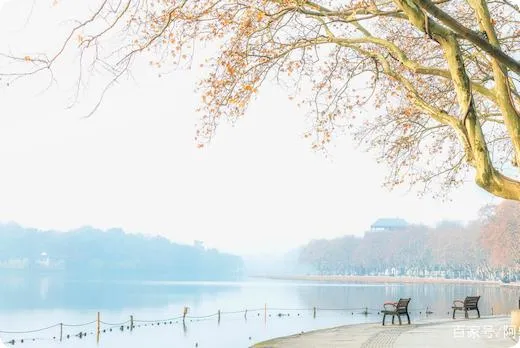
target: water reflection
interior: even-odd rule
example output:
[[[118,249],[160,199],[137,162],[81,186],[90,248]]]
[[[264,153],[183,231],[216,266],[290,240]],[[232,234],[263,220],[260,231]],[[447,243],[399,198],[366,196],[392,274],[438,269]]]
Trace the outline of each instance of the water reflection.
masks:
[[[42,300],[46,300],[47,296],[49,291],[50,281],[49,277],[45,277],[40,279],[40,297]]]
[[[381,308],[383,303],[387,301],[395,301],[400,298],[411,298],[410,311],[423,312],[428,308],[436,314],[443,316],[451,310],[453,299],[463,299],[467,296],[480,295],[481,299],[479,305],[482,314],[488,315],[493,314],[504,314],[509,312],[513,309],[517,309],[520,294],[520,290],[515,288],[505,288],[492,285],[457,284],[328,284],[328,286],[298,286],[298,294],[304,306],[311,308],[315,306],[319,308],[353,309],[366,308],[377,310]]]
[[[0,311],[52,309],[83,310],[93,309],[102,310],[120,310],[124,308],[155,307],[161,307],[166,306],[170,303],[180,301],[197,304],[203,294],[218,297],[221,292],[239,291],[238,287],[207,283],[201,287],[201,283],[165,282],[136,282],[76,281],[66,280],[60,277],[46,276],[41,277],[33,276],[28,277],[14,276],[0,278]]]

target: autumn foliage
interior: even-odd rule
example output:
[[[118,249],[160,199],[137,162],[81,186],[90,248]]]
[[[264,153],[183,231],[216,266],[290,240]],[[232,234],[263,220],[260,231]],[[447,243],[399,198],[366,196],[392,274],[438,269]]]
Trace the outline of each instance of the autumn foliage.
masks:
[[[492,265],[507,267],[520,267],[520,206],[517,202],[506,201],[495,207],[494,213],[485,223],[483,227],[482,244],[485,245],[489,253],[489,260]]]
[[[234,122],[244,114],[248,105],[266,81],[274,79],[287,88],[287,93],[312,115],[312,127],[306,135],[314,149],[325,149],[335,136],[351,130],[361,145],[376,152],[389,167],[387,181],[390,186],[407,182],[421,185],[427,191],[444,192],[462,183],[469,172],[477,184],[494,195],[520,201],[520,185],[517,168],[520,161],[520,129],[518,81],[520,64],[515,58],[520,47],[519,8],[508,0],[487,1],[483,0],[347,0],[343,1],[269,0],[208,0],[198,1],[176,0],[103,0],[92,13],[86,13],[78,24],[63,36],[63,43],[56,52],[22,52],[18,55],[2,55],[16,63],[1,74],[13,79],[52,70],[66,51],[77,51],[82,58],[80,70],[100,61],[110,77],[107,87],[113,86],[132,66],[140,54],[154,55],[151,66],[174,65],[191,59],[201,46],[210,45],[206,76],[200,84],[202,114],[197,139],[200,147],[210,141],[222,120]]]
[[[520,281],[520,206],[517,202],[505,201],[496,206],[487,207],[488,213],[481,218],[466,225],[448,222],[442,223],[434,228],[423,226],[412,226],[403,230],[380,232],[368,232],[362,237],[347,236],[331,240],[315,240],[302,247],[300,255],[300,262],[311,266],[316,273],[334,275],[352,274],[357,275],[361,274],[425,276],[490,280]]]

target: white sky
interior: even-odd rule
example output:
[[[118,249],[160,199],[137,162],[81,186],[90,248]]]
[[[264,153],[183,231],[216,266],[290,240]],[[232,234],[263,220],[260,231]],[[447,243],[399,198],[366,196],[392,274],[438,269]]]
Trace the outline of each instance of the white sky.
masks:
[[[464,220],[475,218],[478,209],[493,199],[471,183],[452,194],[453,203],[445,203],[428,198],[419,199],[412,193],[389,192],[381,188],[384,168],[377,166],[370,155],[354,149],[346,138],[338,141],[331,160],[313,152],[302,134],[305,128],[304,110],[297,109],[277,87],[267,86],[251,106],[245,118],[234,127],[221,127],[211,147],[201,150],[196,148],[193,140],[198,116],[195,112],[199,99],[193,92],[198,76],[197,71],[180,71],[158,79],[157,72],[144,66],[135,69],[135,81],[121,84],[110,91],[101,107],[93,117],[84,120],[81,108],[66,110],[68,91],[61,90],[59,85],[39,94],[43,86],[38,79],[24,81],[0,90],[0,221],[15,221],[23,225],[45,229],[66,230],[85,225],[103,228],[120,227],[128,231],[163,235],[176,242],[191,243],[195,239],[204,240],[208,246],[242,254],[290,249],[315,238],[328,238],[349,234],[362,234],[377,217],[403,217],[409,221],[432,224],[441,219]],[[29,40],[23,25],[29,7],[15,7],[13,1],[3,8],[0,0],[0,52]],[[38,25],[37,42],[43,37],[56,41],[55,31],[37,21],[46,21],[35,12],[29,21]],[[16,0],[17,4],[31,4],[29,0]]]

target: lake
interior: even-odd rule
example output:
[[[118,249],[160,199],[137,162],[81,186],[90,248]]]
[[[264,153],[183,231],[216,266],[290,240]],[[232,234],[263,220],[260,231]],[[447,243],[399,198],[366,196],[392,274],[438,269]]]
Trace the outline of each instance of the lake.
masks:
[[[504,314],[517,307],[520,290],[489,285],[423,284],[356,284],[260,280],[256,279],[236,282],[143,282],[70,281],[54,277],[11,277],[1,278],[0,297],[0,337],[4,343],[15,338],[15,346],[36,347],[58,347],[91,348],[98,347],[95,336],[97,311],[102,321],[99,347],[111,348],[122,347],[134,348],[189,347],[211,347],[242,348],[266,339],[322,328],[357,323],[377,322],[382,319],[378,312],[384,302],[411,296],[410,310],[414,321],[443,317],[449,319],[452,300],[471,295],[482,295],[480,306],[482,315]],[[6,331],[27,331],[53,326],[45,330],[28,333],[6,333]],[[184,326],[181,317],[185,306],[190,308]],[[127,330],[131,314],[134,319],[134,331]],[[58,341],[61,333],[59,323],[63,323],[62,342]],[[81,338],[76,335],[80,332],[87,334]],[[427,308],[434,313],[425,314]],[[220,322],[217,313],[221,309]],[[85,326],[69,326],[87,323]],[[318,308],[314,318],[314,307]]]

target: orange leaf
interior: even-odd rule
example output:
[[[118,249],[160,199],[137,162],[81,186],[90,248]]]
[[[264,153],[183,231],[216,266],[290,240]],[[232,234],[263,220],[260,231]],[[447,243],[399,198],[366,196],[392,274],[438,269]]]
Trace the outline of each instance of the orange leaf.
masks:
[[[230,75],[234,75],[235,71],[233,67],[229,64],[227,64],[226,67],[227,70]]]

